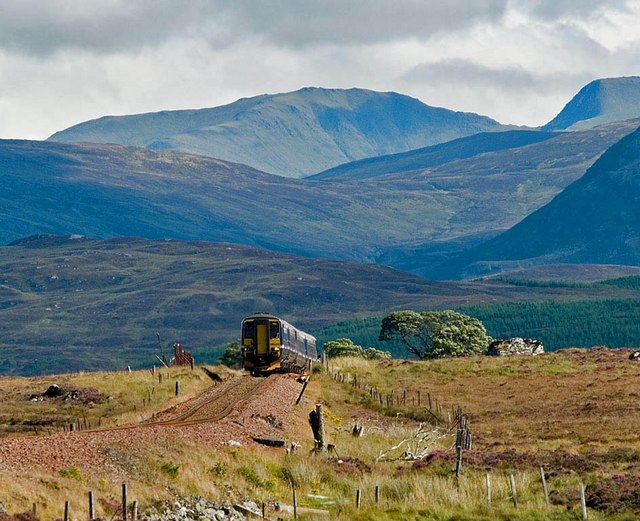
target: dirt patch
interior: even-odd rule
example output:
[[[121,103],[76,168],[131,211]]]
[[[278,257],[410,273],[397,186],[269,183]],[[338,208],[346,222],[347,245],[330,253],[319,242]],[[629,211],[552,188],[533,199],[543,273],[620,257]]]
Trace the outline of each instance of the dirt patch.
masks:
[[[132,461],[122,462],[122,452],[113,448],[127,447],[127,452],[132,448],[160,443],[170,444],[176,441],[190,441],[210,447],[226,446],[232,441],[245,445],[257,445],[252,436],[283,435],[282,430],[273,425],[287,425],[293,412],[293,405],[300,388],[294,375],[273,375],[264,381],[258,394],[247,397],[235,406],[230,414],[220,421],[204,422],[188,425],[170,425],[142,424],[107,430],[58,433],[47,436],[5,439],[0,446],[0,470],[23,472],[35,467],[56,471],[73,466],[85,470],[106,471],[119,478],[125,476],[132,466]],[[190,402],[197,403],[201,396]],[[270,417],[270,422],[265,421],[264,417]],[[112,457],[116,453],[120,456]]]

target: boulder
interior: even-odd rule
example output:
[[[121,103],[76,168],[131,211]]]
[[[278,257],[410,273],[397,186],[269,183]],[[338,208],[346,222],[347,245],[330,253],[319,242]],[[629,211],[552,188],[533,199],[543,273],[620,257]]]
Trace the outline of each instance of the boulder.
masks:
[[[59,386],[60,385],[54,384],[50,386],[49,386],[45,392],[44,391],[44,396],[52,398],[62,396],[65,392],[66,391]]]
[[[487,355],[492,356],[511,356],[518,355],[533,356],[544,353],[544,347],[540,341],[533,339],[516,337],[514,338],[494,340],[488,347]]]

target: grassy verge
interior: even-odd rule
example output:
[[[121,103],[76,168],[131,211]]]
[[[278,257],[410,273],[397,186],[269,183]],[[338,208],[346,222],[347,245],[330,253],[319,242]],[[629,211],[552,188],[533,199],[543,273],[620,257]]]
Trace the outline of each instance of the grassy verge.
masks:
[[[158,441],[136,451],[122,444],[107,447],[115,468],[90,476],[79,469],[67,468],[50,475],[35,471],[0,474],[0,499],[14,512],[29,510],[36,501],[42,519],[61,518],[65,499],[71,502],[72,518],[82,518],[86,511],[87,492],[92,489],[98,498],[97,515],[111,519],[117,508],[122,480],[128,481],[130,500],[138,500],[142,509],[158,501],[198,495],[222,502],[234,502],[249,498],[266,504],[270,518],[291,518],[287,509],[296,486],[300,519],[389,520],[581,520],[579,492],[581,482],[586,485],[590,520],[635,520],[640,507],[634,498],[640,466],[639,415],[635,406],[638,368],[620,351],[598,349],[515,359],[475,358],[421,362],[379,362],[345,358],[332,361],[332,370],[357,376],[361,387],[336,382],[330,373],[315,372],[301,406],[294,406],[295,420],[283,427],[283,437],[300,445],[294,452],[259,446],[227,446],[214,449],[183,440],[169,446]],[[109,421],[132,419],[170,404],[173,399],[134,410],[150,383],[145,373],[97,374],[123,409]],[[442,405],[441,419],[452,405],[461,406],[468,416],[475,443],[464,456],[460,481],[453,476],[455,431],[445,420],[437,424],[425,410],[427,392]],[[311,454],[313,443],[306,416],[315,403],[324,404],[327,439],[335,448],[327,453]],[[181,378],[185,395],[198,392],[207,382],[175,371],[167,379]],[[406,389],[408,398],[389,406],[372,399],[366,383],[386,395],[402,396]],[[550,505],[545,502],[539,472],[544,465],[550,491]],[[508,476],[514,474],[518,505],[514,507]],[[23,379],[23,391],[42,384],[39,379]],[[423,402],[419,406],[409,399],[420,390]],[[363,425],[363,436],[353,436],[352,426]],[[488,503],[486,483],[489,472],[492,497]],[[361,502],[359,510],[354,502],[359,489]],[[82,383],[91,375],[74,375]],[[377,486],[380,502],[374,501]],[[625,422],[613,420],[624,415]]]

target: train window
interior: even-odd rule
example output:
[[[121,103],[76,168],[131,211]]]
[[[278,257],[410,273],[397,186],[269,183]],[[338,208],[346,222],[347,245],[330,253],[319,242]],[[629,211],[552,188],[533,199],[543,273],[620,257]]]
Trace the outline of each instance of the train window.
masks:
[[[275,339],[279,338],[280,328],[279,329],[279,324],[276,322],[271,322],[270,325],[270,338]]]
[[[249,338],[253,338],[255,335],[255,324],[252,322],[246,322],[244,326],[244,336]]]

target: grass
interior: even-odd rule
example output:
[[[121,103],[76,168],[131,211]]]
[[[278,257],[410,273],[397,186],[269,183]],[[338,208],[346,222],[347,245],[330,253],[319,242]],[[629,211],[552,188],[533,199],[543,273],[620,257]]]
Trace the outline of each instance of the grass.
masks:
[[[532,358],[474,358],[420,362],[379,362],[348,358],[332,360],[332,370],[357,375],[360,382],[376,386],[382,392],[402,396],[401,391],[429,393],[447,409],[459,404],[468,415],[475,445],[466,453],[459,484],[452,472],[455,431],[445,421],[438,427],[412,403],[386,407],[372,401],[367,390],[336,382],[329,373],[315,372],[301,406],[294,406],[295,419],[284,427],[284,436],[301,444],[293,453],[260,446],[223,447],[215,450],[187,441],[179,441],[169,449],[159,442],[135,451],[123,445],[108,448],[124,476],[94,474],[70,467],[53,474],[36,473],[0,474],[0,499],[14,512],[29,510],[36,501],[42,519],[60,518],[65,498],[71,502],[72,517],[82,517],[89,489],[104,501],[96,514],[109,518],[108,505],[117,504],[122,479],[128,481],[131,500],[138,500],[143,510],[158,501],[197,495],[223,502],[233,502],[248,498],[265,503],[272,516],[288,518],[287,512],[273,513],[273,503],[291,504],[291,485],[296,485],[300,520],[328,519],[313,509],[329,509],[329,519],[358,520],[580,520],[578,489],[583,481],[588,493],[617,475],[636,476],[640,465],[640,415],[634,405],[639,391],[636,364],[627,360],[623,350],[570,350]],[[326,434],[335,451],[311,456],[312,442],[306,415],[313,403],[324,404]],[[147,379],[146,372],[93,375],[111,389],[145,389],[135,378]],[[634,520],[633,506],[628,503],[622,511],[589,509],[589,520]],[[152,403],[143,411],[126,410],[137,400],[133,399],[120,416],[109,417],[113,422],[171,404],[174,398],[168,397],[164,405]],[[539,465],[546,467],[552,505],[545,504],[538,472]],[[185,395],[197,392],[207,384],[198,378],[184,380]],[[514,473],[519,507],[512,506],[508,474]],[[428,451],[430,457],[417,464],[405,455]],[[487,471],[491,476],[492,504],[487,503],[485,480]],[[352,436],[351,428],[357,422],[365,427],[362,437]],[[13,378],[27,389],[39,380]],[[361,490],[361,509],[355,507],[356,490]],[[374,503],[376,485],[380,492],[380,504]],[[76,375],[83,383],[91,375]],[[0,413],[9,404],[0,400]]]
[[[12,434],[30,435],[50,432],[68,428],[70,423],[76,423],[79,429],[85,425],[92,428],[135,423],[179,402],[196,395],[211,384],[211,380],[202,370],[178,367],[158,369],[155,374],[146,370],[127,372],[83,372],[53,376],[31,377],[4,377],[0,379],[0,436]],[[41,395],[52,384],[58,384],[64,389],[96,389],[102,398],[96,402],[85,402],[81,400],[64,400],[60,398],[45,398],[41,401],[31,402],[28,398],[32,395]],[[225,377],[233,373],[224,367],[213,368]],[[175,396],[175,381],[180,381],[180,397]]]

